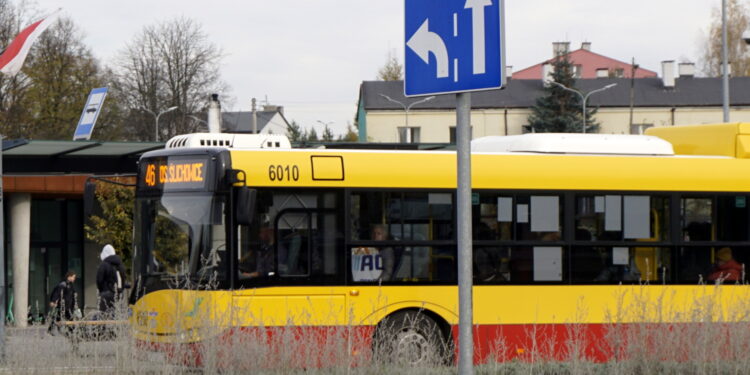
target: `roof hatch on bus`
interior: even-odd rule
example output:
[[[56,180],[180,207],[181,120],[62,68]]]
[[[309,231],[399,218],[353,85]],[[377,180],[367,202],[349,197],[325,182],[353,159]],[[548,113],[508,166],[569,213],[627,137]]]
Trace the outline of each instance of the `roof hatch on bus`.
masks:
[[[194,133],[176,136],[167,141],[165,148],[170,149],[181,148],[220,147],[236,149],[291,149],[291,144],[287,137],[283,135],[269,134],[243,134],[221,133]]]
[[[495,153],[512,153],[516,152],[531,153],[586,154],[644,155],[661,155],[666,156],[675,155],[672,146],[669,142],[654,136],[632,135],[553,133],[537,133],[531,134],[508,136],[491,136],[474,139],[471,144],[472,152]]]

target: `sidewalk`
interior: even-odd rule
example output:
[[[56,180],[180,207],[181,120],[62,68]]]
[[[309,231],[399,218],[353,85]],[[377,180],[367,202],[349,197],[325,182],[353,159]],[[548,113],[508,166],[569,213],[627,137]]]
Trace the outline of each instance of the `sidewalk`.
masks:
[[[46,325],[32,325],[25,327],[21,327],[5,326],[5,333],[7,337],[42,337],[46,335],[48,326]]]

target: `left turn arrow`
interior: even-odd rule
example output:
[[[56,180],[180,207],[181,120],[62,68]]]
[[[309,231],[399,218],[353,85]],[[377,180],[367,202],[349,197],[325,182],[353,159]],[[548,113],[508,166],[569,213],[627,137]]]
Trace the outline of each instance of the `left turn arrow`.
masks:
[[[435,57],[437,65],[437,70],[436,74],[437,78],[444,78],[449,76],[449,61],[447,49],[444,42],[437,33],[429,32],[429,20],[425,20],[423,24],[419,28],[412,36],[407,43],[407,46],[413,50],[424,62],[429,64],[429,53],[432,53]]]

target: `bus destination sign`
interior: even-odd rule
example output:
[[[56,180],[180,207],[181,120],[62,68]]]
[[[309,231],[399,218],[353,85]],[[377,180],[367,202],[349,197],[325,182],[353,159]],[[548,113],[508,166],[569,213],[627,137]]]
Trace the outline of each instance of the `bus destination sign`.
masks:
[[[207,177],[207,160],[204,158],[179,158],[172,157],[168,158],[149,159],[143,162],[141,168],[139,182],[139,186],[144,189],[185,190],[201,190],[205,188]]]

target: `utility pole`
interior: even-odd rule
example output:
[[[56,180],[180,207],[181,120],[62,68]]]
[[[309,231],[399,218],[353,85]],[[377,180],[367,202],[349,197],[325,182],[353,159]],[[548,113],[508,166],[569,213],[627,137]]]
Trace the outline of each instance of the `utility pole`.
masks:
[[[257,128],[257,123],[256,102],[256,98],[252,98],[251,101],[251,130],[252,134],[256,134],[258,133]]]
[[[730,122],[729,111],[729,81],[728,77],[729,73],[728,71],[727,42],[727,24],[726,0],[722,0],[722,93],[723,115],[723,122]]]
[[[635,73],[638,67],[639,66],[635,64],[635,60],[633,56],[632,61],[631,67],[630,88],[630,102],[629,125],[632,130],[633,121],[634,101],[634,91]]]

